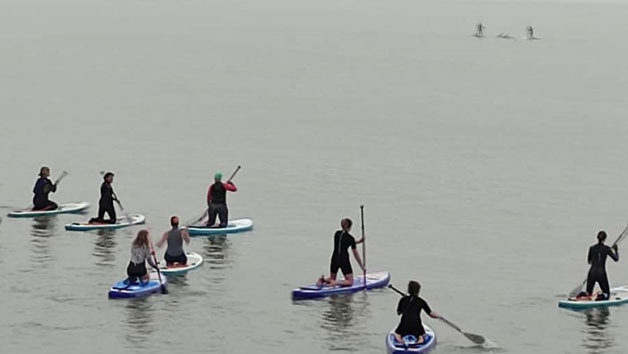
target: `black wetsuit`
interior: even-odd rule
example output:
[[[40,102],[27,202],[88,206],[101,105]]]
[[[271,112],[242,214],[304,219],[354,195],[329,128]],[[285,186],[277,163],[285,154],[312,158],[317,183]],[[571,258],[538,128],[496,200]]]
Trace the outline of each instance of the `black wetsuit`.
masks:
[[[211,201],[208,206],[208,225],[214,225],[217,217],[220,219],[219,227],[223,228],[228,225],[228,208],[226,202],[226,194],[227,190],[222,182],[215,182],[210,188],[209,195],[211,195]]]
[[[395,331],[398,334],[402,337],[408,335],[414,335],[417,339],[425,333],[425,330],[422,324],[420,314],[422,310],[429,314],[432,312],[426,301],[419,297],[409,296],[405,296],[398,302],[397,314],[402,316],[399,324]]]
[[[348,275],[353,273],[348,251],[349,247],[352,249],[356,249],[356,242],[353,236],[345,231],[339,230],[334,234],[334,250],[331,258],[330,273],[336,274],[340,268],[345,277]]]
[[[104,222],[108,223],[115,224],[117,220],[116,213],[114,206],[114,193],[111,184],[106,181],[105,180],[102,184],[100,189],[101,195],[99,202],[98,218],[94,218],[89,222]],[[105,221],[104,217],[105,213],[107,213],[110,219]]]
[[[49,200],[48,196],[50,192],[56,192],[56,187],[50,179],[46,178],[39,178],[36,183],[33,190],[34,195],[33,200],[33,210],[53,210],[58,208],[57,204]]]
[[[590,247],[588,255],[588,262],[591,266],[588,274],[586,290],[587,294],[591,295],[595,284],[597,282],[606,298],[610,297],[610,287],[607,276],[605,267],[607,255],[609,256],[615,261],[619,260],[618,252],[614,252],[612,248],[601,243],[599,243]]]

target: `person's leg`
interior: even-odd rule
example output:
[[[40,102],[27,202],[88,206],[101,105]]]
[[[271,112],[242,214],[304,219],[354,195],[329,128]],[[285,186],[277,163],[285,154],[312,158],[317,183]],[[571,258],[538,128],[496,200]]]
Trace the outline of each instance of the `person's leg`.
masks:
[[[58,207],[57,203],[53,202],[54,201],[49,201],[49,206],[48,210],[54,210],[58,209]]]
[[[214,204],[210,204],[208,210],[208,220],[207,225],[208,227],[212,227],[215,225],[217,214],[217,209],[215,205]]]
[[[353,285],[354,281],[353,273],[351,265],[349,261],[350,260],[341,260],[340,268],[342,271],[345,278],[345,279],[341,281],[338,281],[334,284],[341,286],[349,286]]]
[[[223,228],[227,227],[228,223],[228,210],[227,206],[223,204],[223,205],[218,206],[218,214],[220,221],[220,223],[219,228]]]
[[[164,255],[164,259],[166,262],[167,267],[171,267],[174,266],[175,260],[174,258],[167,253]]]
[[[608,278],[605,273],[604,275],[599,278],[601,279],[598,279],[598,282],[602,291],[604,295],[604,300],[608,300],[610,297],[610,287],[608,279]]]
[[[117,218],[115,208],[112,202],[111,204],[107,206],[106,211],[109,217],[109,219],[107,222],[111,224],[115,224],[117,222]]]
[[[346,274],[343,273],[345,279],[337,281],[335,281],[335,285],[340,286],[352,286],[354,282],[354,278],[352,273]]]
[[[594,288],[595,282],[595,280],[593,274],[589,273],[587,277],[586,289],[586,293],[590,296],[591,296]]]

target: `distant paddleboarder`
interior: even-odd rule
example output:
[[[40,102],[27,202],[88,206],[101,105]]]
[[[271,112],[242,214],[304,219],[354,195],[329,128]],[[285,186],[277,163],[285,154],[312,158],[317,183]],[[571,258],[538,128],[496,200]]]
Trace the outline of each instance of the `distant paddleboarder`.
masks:
[[[150,236],[148,230],[140,230],[132,244],[131,253],[131,259],[127,269],[127,274],[128,278],[124,283],[131,284],[135,283],[138,279],[143,283],[147,283],[150,279],[145,263],[148,262],[156,270],[157,266],[152,259],[151,255],[155,254],[154,248],[152,249],[149,239]]]
[[[111,172],[106,172],[103,177],[104,181],[101,185],[100,190],[101,195],[99,203],[98,217],[90,219],[89,223],[104,223],[115,224],[117,221],[116,213],[114,205],[114,201],[118,200],[113,190],[111,185],[114,179],[114,174]],[[104,216],[106,212],[110,218],[105,221]]]
[[[527,26],[526,31],[526,36],[528,40],[533,40],[535,39],[534,34],[534,30],[532,26]]]
[[[482,23],[478,23],[476,26],[476,31],[474,35],[476,37],[480,38],[484,37],[483,33],[483,29],[485,29],[485,27]]]
[[[50,173],[50,169],[44,166],[40,168],[39,177],[35,184],[33,191],[34,195],[33,200],[33,210],[36,211],[54,210],[58,208],[57,204],[49,199],[49,193],[54,193],[57,189],[57,185],[49,179]]]
[[[163,244],[167,242],[167,249],[164,258],[168,266],[173,266],[176,264],[183,265],[187,265],[187,257],[183,249],[183,242],[185,241],[186,245],[190,243],[190,237],[187,230],[179,228],[179,218],[176,216],[172,216],[170,221],[172,229],[164,233],[161,239],[156,244],[157,248],[161,248]]]
[[[408,295],[400,299],[397,308],[397,314],[402,316],[399,324],[395,331],[395,335],[398,341],[403,343],[403,337],[406,336],[411,335],[417,338],[418,343],[423,343],[425,339],[424,338],[425,330],[422,324],[420,315],[421,311],[425,311],[429,316],[435,319],[439,319],[440,317],[437,313],[432,311],[427,302],[419,296],[419,294],[421,287],[419,283],[415,281],[410,281],[408,285]]]
[[[318,287],[327,284],[330,286],[349,286],[353,285],[354,279],[348,249],[351,248],[354,256],[361,268],[366,274],[366,270],[357,248],[357,244],[364,242],[364,237],[357,241],[350,233],[352,225],[352,221],[347,218],[341,220],[341,229],[334,234],[334,247],[331,259],[330,270],[330,277],[326,278],[323,276],[317,280]],[[338,282],[337,277],[338,270],[341,270],[345,279]]]
[[[228,209],[226,201],[226,197],[227,191],[236,192],[238,187],[230,180],[225,183],[222,182],[222,174],[219,172],[214,175],[214,183],[209,187],[207,195],[208,211],[208,220],[207,227],[214,227],[217,217],[221,220],[218,227],[223,228],[227,227],[228,223]]]
[[[610,296],[610,287],[605,267],[607,257],[611,257],[616,263],[619,259],[618,248],[615,243],[612,248],[604,244],[607,237],[606,231],[599,231],[598,236],[597,234],[598,243],[589,248],[588,257],[588,262],[591,266],[587,278],[586,293],[579,294],[578,298],[587,297],[592,299],[593,291],[595,284],[598,283],[602,291],[594,300],[599,301],[608,300]]]

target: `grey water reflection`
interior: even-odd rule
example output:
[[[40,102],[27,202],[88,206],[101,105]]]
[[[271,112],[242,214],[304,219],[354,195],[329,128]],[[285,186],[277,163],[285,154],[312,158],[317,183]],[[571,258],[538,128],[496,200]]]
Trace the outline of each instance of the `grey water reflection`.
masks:
[[[585,326],[583,330],[586,336],[583,339],[583,346],[592,354],[599,354],[608,352],[614,345],[613,335],[608,333],[608,329],[610,322],[610,312],[608,308],[595,308],[583,312],[585,316]]]
[[[320,327],[325,330],[327,334],[327,338],[326,342],[329,343],[329,352],[339,351],[354,352],[361,348],[358,344],[367,340],[364,330],[360,328],[363,324],[362,320],[368,313],[368,304],[366,294],[345,295],[329,298],[327,301],[327,308],[322,314],[322,319]]]
[[[31,229],[31,235],[33,236],[31,239],[33,258],[34,263],[40,265],[44,265],[54,260],[53,255],[50,250],[49,238],[55,234],[56,228],[56,218],[52,217],[39,217],[33,219],[33,223]]]
[[[116,236],[116,230],[98,230],[97,237],[94,242],[94,249],[92,253],[96,258],[95,264],[99,266],[103,266],[112,267],[115,265],[115,248],[117,244],[115,236]]]
[[[127,328],[125,337],[129,345],[129,347],[135,349],[145,347],[145,346],[155,329],[155,324],[153,320],[153,317],[155,310],[151,301],[147,298],[137,299],[129,300],[126,305],[127,315],[125,320],[123,320],[122,326]]]
[[[226,235],[217,235],[215,236],[211,236],[207,238],[203,247],[203,254],[205,263],[204,267],[209,268],[210,272],[209,281],[213,284],[217,285],[223,282],[225,278],[224,272],[212,272],[212,270],[222,270],[228,267],[230,262],[228,256],[228,252],[231,245]]]

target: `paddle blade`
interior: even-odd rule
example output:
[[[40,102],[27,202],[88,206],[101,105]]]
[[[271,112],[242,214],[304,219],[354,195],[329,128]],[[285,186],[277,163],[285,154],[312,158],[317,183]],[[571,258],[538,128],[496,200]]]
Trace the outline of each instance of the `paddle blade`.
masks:
[[[468,339],[474,343],[478,345],[482,345],[486,342],[486,338],[483,336],[475,334],[463,332],[463,335]]]
[[[582,290],[583,287],[586,282],[586,279],[584,282],[580,284],[569,293],[568,297],[571,298],[578,296]]]

